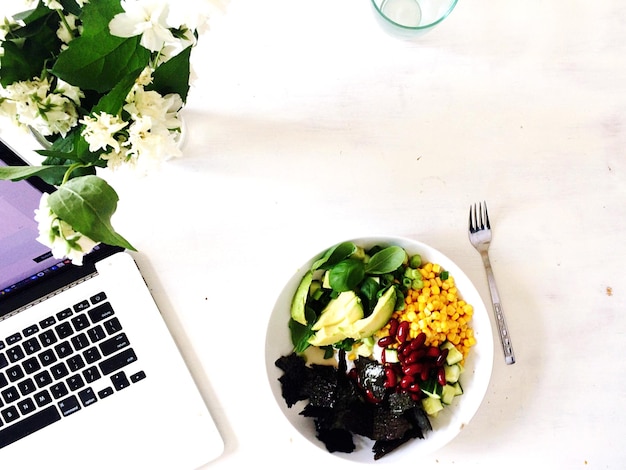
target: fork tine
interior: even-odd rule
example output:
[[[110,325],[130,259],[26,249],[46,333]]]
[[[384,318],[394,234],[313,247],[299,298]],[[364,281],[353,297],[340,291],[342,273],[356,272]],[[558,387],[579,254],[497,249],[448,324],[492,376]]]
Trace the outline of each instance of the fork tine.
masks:
[[[484,207],[484,221],[485,223],[483,227],[483,229],[485,225],[487,229],[490,229],[490,224],[488,214],[486,201],[483,201]]]

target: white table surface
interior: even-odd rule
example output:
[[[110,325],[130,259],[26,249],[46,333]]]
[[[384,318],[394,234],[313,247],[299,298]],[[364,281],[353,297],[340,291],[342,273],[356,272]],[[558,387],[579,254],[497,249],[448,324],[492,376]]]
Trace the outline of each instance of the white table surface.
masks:
[[[168,161],[160,171],[139,180],[115,174],[111,178],[122,199],[113,225],[140,250],[135,256],[223,434],[227,449],[208,469],[254,468],[261,464],[282,468],[356,467],[311,445],[281,416],[267,385],[263,352],[267,322],[280,289],[300,264],[325,247],[354,236],[389,234],[417,238],[448,254],[470,276],[489,307],[489,294],[481,259],[467,239],[467,216],[470,203],[487,200],[495,236],[490,252],[517,357],[516,365],[506,366],[496,336],[492,379],[480,410],[455,440],[434,454],[411,463],[411,468],[450,469],[520,468],[563,469],[621,469],[626,457],[624,411],[626,403],[626,113],[626,8],[622,1],[460,1],[452,15],[434,31],[413,43],[392,38],[379,28],[368,0],[232,0],[225,15],[214,20],[212,29],[202,37],[193,57],[197,77],[184,112],[188,130],[182,158]],[[28,155],[34,141],[5,128],[1,135]]]

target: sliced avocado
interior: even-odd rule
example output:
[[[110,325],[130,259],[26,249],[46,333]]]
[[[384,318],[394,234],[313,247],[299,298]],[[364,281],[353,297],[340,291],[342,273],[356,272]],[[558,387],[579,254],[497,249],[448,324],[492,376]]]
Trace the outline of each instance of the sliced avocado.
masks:
[[[317,322],[313,325],[312,330],[319,330],[323,328],[332,327],[341,324],[351,324],[356,321],[363,318],[364,314],[361,299],[352,291],[346,291],[339,294],[337,298],[331,300],[322,312]]]
[[[309,291],[309,289],[313,279],[313,275],[311,271],[308,271],[303,277],[293,297],[291,305],[291,318],[295,321],[306,326],[307,323],[305,315],[305,306]]]
[[[321,328],[311,337],[310,337],[308,341],[311,345],[316,346],[328,346],[343,340],[347,338],[345,327],[349,325],[347,323],[339,325],[335,325]]]
[[[394,312],[396,300],[396,289],[391,287],[379,298],[374,309],[370,315],[353,323],[349,329],[348,336],[355,339],[359,339],[368,337],[374,334],[388,323],[391,317]]]

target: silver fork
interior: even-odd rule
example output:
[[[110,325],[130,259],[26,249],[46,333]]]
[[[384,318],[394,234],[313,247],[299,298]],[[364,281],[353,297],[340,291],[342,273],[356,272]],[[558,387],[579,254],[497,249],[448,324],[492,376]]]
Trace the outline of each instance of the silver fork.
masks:
[[[512,344],[503,310],[500,302],[500,298],[488,253],[488,249],[492,238],[491,231],[486,202],[476,205],[470,206],[469,217],[469,226],[468,233],[470,242],[480,254],[485,268],[493,306],[495,318],[505,358],[506,364],[515,364],[515,358]]]

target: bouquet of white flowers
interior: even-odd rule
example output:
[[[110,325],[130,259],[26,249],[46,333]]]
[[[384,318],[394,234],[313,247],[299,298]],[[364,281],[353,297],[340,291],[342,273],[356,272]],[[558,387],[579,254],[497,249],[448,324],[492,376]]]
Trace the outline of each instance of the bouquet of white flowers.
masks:
[[[39,241],[50,247],[55,257],[68,257],[80,265],[83,255],[100,242],[132,249],[132,245],[112,228],[111,218],[117,207],[118,197],[114,189],[96,173],[98,168],[128,166],[148,168],[155,162],[180,154],[178,142],[181,130],[180,112],[186,101],[189,89],[191,52],[211,13],[211,8],[221,7],[224,0],[176,0],[175,7],[167,0],[30,0],[31,8],[5,19],[0,25],[0,114],[46,139],[46,148],[38,151],[45,158],[40,166],[0,167],[0,179],[15,180],[36,176],[57,187],[53,194],[43,196],[35,217],[39,224]]]

